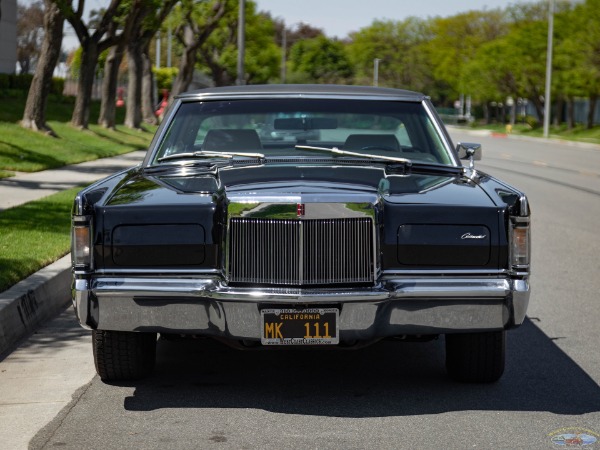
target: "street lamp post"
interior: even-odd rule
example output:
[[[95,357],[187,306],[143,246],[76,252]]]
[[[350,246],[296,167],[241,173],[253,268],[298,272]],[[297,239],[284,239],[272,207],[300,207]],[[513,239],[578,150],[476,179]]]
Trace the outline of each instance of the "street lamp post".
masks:
[[[543,136],[548,139],[549,133],[549,129],[551,110],[551,83],[552,69],[553,37],[553,26],[554,18],[555,0],[550,0],[549,14],[547,51],[546,72],[545,94],[544,99],[544,115]]]

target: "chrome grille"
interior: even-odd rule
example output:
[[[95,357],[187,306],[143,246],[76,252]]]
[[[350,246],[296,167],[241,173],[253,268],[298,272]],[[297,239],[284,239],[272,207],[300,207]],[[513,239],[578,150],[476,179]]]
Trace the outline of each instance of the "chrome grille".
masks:
[[[369,283],[374,281],[373,253],[373,224],[370,218],[319,219],[313,220],[289,220],[232,218],[230,222],[229,249],[229,281],[242,283],[284,285],[303,285],[350,284]]]

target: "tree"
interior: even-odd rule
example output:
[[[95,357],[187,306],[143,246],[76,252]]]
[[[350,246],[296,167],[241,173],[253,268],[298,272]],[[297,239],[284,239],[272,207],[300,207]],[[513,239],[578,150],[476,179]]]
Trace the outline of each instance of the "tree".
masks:
[[[351,35],[351,41],[348,46],[348,53],[356,71],[356,81],[360,84],[371,84],[373,79],[374,63],[375,58],[381,59],[381,64],[379,74],[379,84],[387,86],[427,92],[431,94],[434,89],[434,83],[431,66],[422,47],[430,39],[429,22],[412,17],[400,22],[390,21],[374,21],[370,26],[366,27]]]
[[[432,65],[433,73],[440,87],[444,86],[445,92],[439,95],[451,100],[456,99],[460,93],[466,93],[472,74],[465,71],[465,65],[474,58],[477,51],[484,44],[499,38],[508,32],[508,24],[503,11],[497,9],[486,11],[472,11],[445,18],[434,18],[431,23],[431,38],[423,48]]]
[[[245,17],[245,28],[246,42],[244,71],[245,75],[245,84],[262,83],[267,83],[274,79],[279,78],[279,72],[281,56],[281,50],[273,40],[276,33],[275,25],[270,16],[262,13],[256,13],[256,5],[248,0],[246,4]],[[221,20],[218,26],[199,49],[199,68],[213,79],[215,85],[220,86],[233,84],[237,78],[237,42],[238,16],[236,8],[229,8],[227,13]]]
[[[215,0],[199,2],[195,2],[190,0],[181,0],[180,7],[177,12],[181,17],[180,25],[174,31],[174,35],[183,47],[183,51],[180,59],[179,70],[172,89],[171,98],[176,95],[187,90],[192,80],[195,66],[197,59],[197,54],[199,49],[217,27],[221,19],[228,10],[233,6],[237,5],[237,1],[223,0]]]
[[[156,118],[154,114],[154,101],[155,97],[151,62],[149,54],[150,42],[178,0],[146,0],[140,9],[138,17],[132,21],[132,32],[127,44],[128,68],[128,96],[126,106],[126,112],[125,125],[131,128],[140,128],[142,118],[148,123],[156,123]]]
[[[587,129],[593,128],[594,123],[596,107],[600,93],[600,0],[587,0],[583,3],[577,5],[574,9],[572,19],[576,29],[570,37],[571,41],[568,45],[572,46],[570,51],[574,51],[578,62],[577,66],[581,69],[577,73],[576,77],[583,88],[583,92],[589,99],[589,104],[587,120]]]
[[[89,120],[89,109],[97,62],[100,54],[117,43],[117,35],[107,34],[114,22],[119,20],[118,14],[125,14],[127,8],[120,8],[123,0],[112,0],[101,16],[96,21],[94,28],[85,23],[82,18],[85,4],[85,0],[79,0],[77,10],[73,9],[71,2],[66,0],[54,0],[66,19],[72,26],[79,40],[81,47],[81,65],[78,79],[77,92],[71,123],[76,127],[87,128]],[[143,0],[132,0],[135,2]]]
[[[132,34],[126,45],[128,74],[128,80],[126,110],[125,125],[130,128],[139,129],[141,124],[142,79],[144,42],[140,41],[140,37],[146,17],[151,13],[151,7],[149,4],[145,4],[139,9],[139,13],[132,21]]]
[[[124,25],[115,21],[111,23],[107,34],[116,40],[116,44],[109,49],[104,66],[104,73],[101,100],[101,104],[98,122],[100,125],[106,128],[114,129],[116,125],[116,99],[118,84],[119,69],[124,55],[127,42],[131,35],[131,27],[132,21],[128,20],[128,29],[123,29],[119,38],[116,38],[119,28]],[[137,14],[137,10],[130,10],[128,14]],[[101,17],[103,12],[97,12],[96,17]]]
[[[260,11],[258,14],[263,16],[274,24],[275,29],[276,43],[283,43],[283,34],[284,28],[286,33],[286,43],[288,49],[300,40],[312,39],[321,36],[325,35],[323,29],[314,27],[309,24],[302,22],[300,22],[289,27],[288,28],[282,19],[278,18],[273,19],[269,12]]]
[[[17,34],[17,60],[20,66],[21,73],[30,73],[30,71],[37,61],[43,40],[44,32],[44,9],[41,1],[36,1],[28,5],[17,4],[17,22],[16,26]]]
[[[586,89],[587,69],[580,63],[583,50],[581,44],[580,27],[585,25],[580,18],[580,12],[576,13],[572,10],[565,10],[555,15],[554,51],[553,62],[552,91],[552,98],[557,100],[557,106],[554,121],[555,125],[560,125],[562,118],[563,102],[567,104],[566,113],[567,125],[570,130],[575,127],[574,109],[575,105],[575,97],[583,97],[587,94]]]
[[[46,124],[46,107],[48,95],[50,91],[53,71],[56,66],[60,53],[63,35],[63,30],[64,18],[58,7],[50,0],[44,0],[45,7],[44,22],[44,37],[41,48],[39,59],[34,76],[31,83],[21,124],[24,128],[28,128],[41,131],[45,131],[53,135],[54,133],[50,127]]]
[[[478,50],[475,56],[464,65],[465,73],[470,74],[467,81],[466,89],[472,96],[475,101],[479,101],[483,106],[486,123],[490,122],[489,102],[503,103],[508,96],[515,98],[525,95],[517,84],[518,68],[513,59],[513,51],[510,43],[506,37],[501,37],[485,44]]]
[[[353,77],[353,67],[345,47],[340,41],[329,39],[323,35],[312,39],[297,42],[290,50],[290,56],[289,60],[290,68],[290,79],[299,82],[330,83],[347,82]]]

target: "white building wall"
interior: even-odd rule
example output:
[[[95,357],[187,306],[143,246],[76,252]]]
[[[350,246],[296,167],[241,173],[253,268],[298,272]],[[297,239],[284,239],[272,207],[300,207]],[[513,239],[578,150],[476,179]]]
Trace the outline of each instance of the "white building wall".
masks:
[[[15,73],[16,67],[16,28],[17,6],[17,0],[0,0],[1,13],[0,26],[0,73]]]

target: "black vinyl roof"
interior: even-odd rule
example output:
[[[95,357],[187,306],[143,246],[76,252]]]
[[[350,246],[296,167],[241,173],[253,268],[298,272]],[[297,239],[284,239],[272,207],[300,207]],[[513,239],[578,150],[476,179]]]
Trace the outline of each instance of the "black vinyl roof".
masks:
[[[317,84],[313,85],[289,84],[278,85],[273,83],[266,85],[256,85],[234,86],[201,89],[182,93],[176,97],[184,100],[211,98],[254,98],[283,97],[300,98],[305,97],[309,98],[322,97],[347,97],[352,98],[363,97],[378,98],[390,100],[394,99],[400,100],[421,101],[427,97],[423,94],[406,90],[367,86],[335,85]]]

